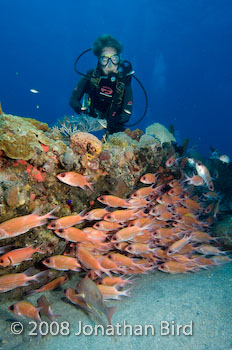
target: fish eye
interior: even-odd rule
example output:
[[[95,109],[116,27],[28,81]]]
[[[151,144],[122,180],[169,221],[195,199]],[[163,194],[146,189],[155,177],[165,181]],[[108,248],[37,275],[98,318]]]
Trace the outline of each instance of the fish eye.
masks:
[[[111,219],[111,215],[107,215],[106,217],[107,219]]]
[[[51,227],[56,227],[56,225],[57,224],[53,223],[52,222]]]
[[[96,227],[100,227],[100,224],[98,223],[95,224]]]
[[[50,258],[48,258],[44,261],[47,263],[51,262],[50,261]]]
[[[9,308],[9,310],[13,311],[14,309],[14,305],[11,305]]]
[[[63,179],[66,175],[65,173],[61,173],[60,175]]]
[[[127,250],[131,251],[132,249],[132,247],[127,247]]]
[[[100,195],[99,200],[102,200],[100,201],[104,200],[103,196],[101,196]]]
[[[137,197],[137,193],[135,193],[134,192],[133,197]]]
[[[112,240],[116,240],[118,239],[114,236],[113,235]]]
[[[3,259],[0,259],[0,263],[3,263]]]
[[[64,229],[59,229],[58,231],[59,233],[63,233],[64,231]]]

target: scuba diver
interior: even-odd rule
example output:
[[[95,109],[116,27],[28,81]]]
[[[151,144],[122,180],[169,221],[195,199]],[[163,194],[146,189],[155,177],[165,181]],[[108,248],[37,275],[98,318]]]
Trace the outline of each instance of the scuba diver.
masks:
[[[111,36],[106,34],[97,38],[93,45],[93,53],[98,59],[97,67],[88,71],[85,75],[80,73],[82,77],[73,91],[70,100],[70,105],[74,111],[78,114],[84,113],[95,118],[107,119],[107,128],[106,133],[109,134],[125,130],[125,123],[129,121],[132,113],[133,98],[132,96],[131,77],[133,73],[131,65],[128,61],[124,61],[121,57],[121,53],[123,48],[121,44]],[[88,97],[87,102],[87,106],[81,103],[82,97],[84,102],[86,93]],[[77,60],[80,58],[81,54]]]

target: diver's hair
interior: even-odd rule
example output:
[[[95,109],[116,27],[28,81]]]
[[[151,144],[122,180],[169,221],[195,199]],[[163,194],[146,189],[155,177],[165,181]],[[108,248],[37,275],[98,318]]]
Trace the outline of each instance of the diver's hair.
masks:
[[[122,44],[110,35],[106,34],[103,34],[96,39],[93,44],[93,52],[95,56],[99,57],[101,54],[102,50],[106,47],[112,47],[117,51],[117,55],[121,53],[123,48]]]

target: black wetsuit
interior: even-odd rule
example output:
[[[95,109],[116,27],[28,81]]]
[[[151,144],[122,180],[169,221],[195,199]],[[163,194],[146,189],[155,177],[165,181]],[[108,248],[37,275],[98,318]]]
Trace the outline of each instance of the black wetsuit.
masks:
[[[70,105],[77,114],[82,113],[81,106],[81,100],[84,94],[87,93],[90,99],[90,105],[88,113],[90,116],[95,117],[99,116],[107,120],[107,130],[110,134],[116,132],[123,131],[125,128],[125,123],[129,121],[131,114],[133,101],[131,83],[131,75],[127,75],[128,71],[127,67],[121,65],[120,73],[113,75],[104,76],[104,73],[98,68],[87,72],[88,77],[82,77],[73,91],[70,100]]]

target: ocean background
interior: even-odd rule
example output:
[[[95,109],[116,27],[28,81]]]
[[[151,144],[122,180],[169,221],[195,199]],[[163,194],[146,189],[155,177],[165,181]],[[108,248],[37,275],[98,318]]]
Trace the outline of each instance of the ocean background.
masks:
[[[141,81],[148,95],[148,110],[144,119],[131,129],[143,129],[156,122],[167,126],[174,125],[176,139],[180,145],[187,136],[190,140],[190,147],[195,147],[203,156],[210,157],[210,147],[217,149],[220,155],[225,153],[232,158],[231,136],[232,126],[232,63],[232,0],[120,0],[116,1],[90,0],[45,0],[0,0],[0,99],[3,111],[7,114],[35,118],[52,126],[65,116],[75,114],[69,105],[70,96],[80,77],[74,70],[74,62],[83,51],[91,47],[95,39],[102,34],[109,33],[124,44],[123,58],[131,62],[137,78]],[[162,320],[184,324],[194,321],[194,333],[192,337],[178,336],[161,337],[158,331],[154,337],[121,336],[116,338],[97,336],[74,336],[78,320],[93,326],[94,322],[81,310],[63,302],[64,291],[53,291],[46,294],[51,302],[54,313],[60,315],[59,322],[68,321],[71,326],[70,336],[45,336],[39,344],[38,339],[27,336],[28,328],[19,336],[11,335],[9,326],[12,321],[6,303],[0,299],[0,350],[41,349],[45,350],[104,349],[116,350],[120,349],[199,350],[232,350],[231,330],[232,318],[231,307],[232,263],[189,274],[167,275],[156,270],[150,274],[136,278],[131,292],[132,296],[109,304],[117,306],[117,311],[113,317],[113,324],[121,323],[125,320],[130,324],[153,324],[157,327]],[[135,123],[142,116],[145,106],[145,97],[138,83],[133,78],[134,109],[130,124]],[[78,69],[83,73],[97,65],[96,59],[90,51],[79,60]],[[227,177],[231,168],[224,164],[219,164]],[[27,300],[36,304],[37,295],[32,295]],[[74,287],[76,283],[74,279],[64,287]],[[30,89],[39,90],[38,94],[33,94]],[[231,216],[231,208],[226,210]]]
[[[5,113],[34,118],[46,122],[52,127],[62,116],[75,114],[69,105],[70,94],[80,78],[73,69],[74,61],[81,52],[92,47],[93,42],[100,34],[109,33],[124,44],[123,58],[131,61],[136,75],[145,87],[148,96],[149,108],[144,120],[133,128],[145,129],[150,124],[158,122],[168,127],[173,123],[178,144],[182,142],[186,137],[190,138],[190,146],[196,146],[202,155],[210,156],[210,145],[223,154],[232,155],[231,147],[232,73],[231,63],[232,59],[232,4],[230,0],[142,0],[95,1],[91,0],[80,1],[76,0],[57,1],[33,0],[0,0],[1,26],[0,85],[0,99]],[[144,110],[145,100],[141,89],[134,78],[133,82],[134,100],[134,111],[130,123],[135,123],[141,116]],[[96,66],[96,59],[90,51],[79,61],[78,69],[83,73]],[[39,94],[30,93],[30,89],[38,90]]]

